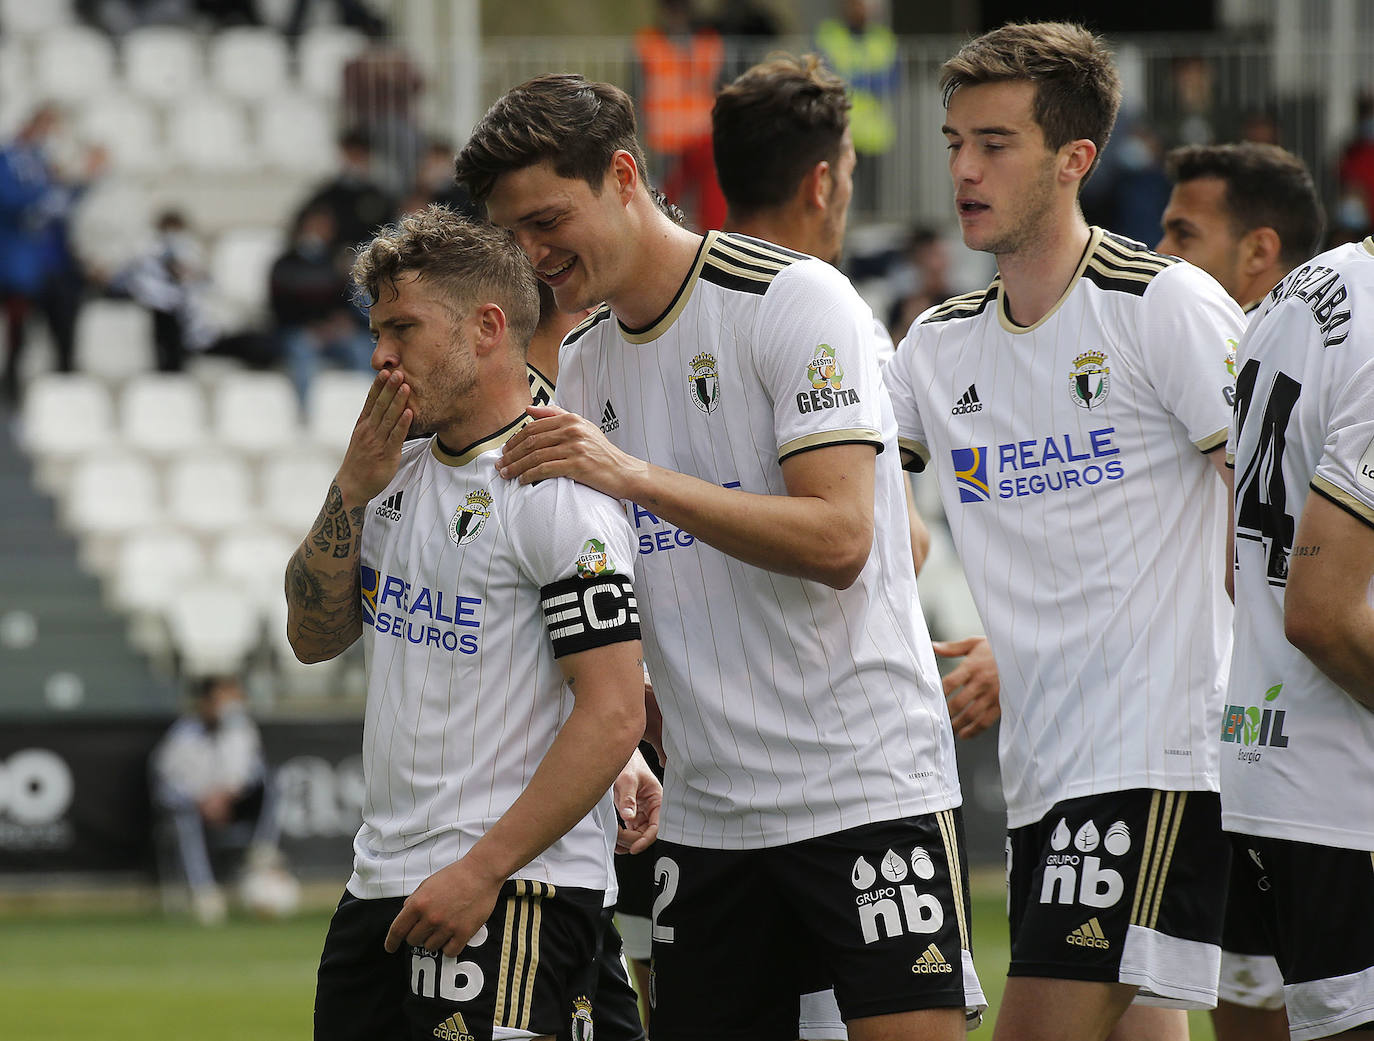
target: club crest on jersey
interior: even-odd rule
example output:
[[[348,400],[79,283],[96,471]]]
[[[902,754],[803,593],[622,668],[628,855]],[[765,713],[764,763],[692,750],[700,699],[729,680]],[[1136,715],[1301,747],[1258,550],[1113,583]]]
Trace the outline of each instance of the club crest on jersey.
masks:
[[[1071,395],[1075,404],[1084,409],[1091,410],[1101,406],[1108,395],[1110,370],[1106,363],[1107,359],[1106,354],[1100,350],[1091,350],[1078,355],[1074,360],[1069,379]]]
[[[456,510],[448,525],[448,536],[453,543],[460,546],[468,544],[478,537],[490,515],[493,498],[489,492],[481,489],[469,493],[463,505]]]
[[[584,544],[577,560],[577,570],[580,577],[585,578],[593,578],[604,575],[615,574],[615,568],[606,551],[604,542],[596,539],[589,539]]]
[[[814,390],[828,389],[839,390],[842,386],[844,372],[838,361],[834,348],[827,344],[819,344],[807,370],[807,378]]]
[[[592,1010],[592,1004],[586,996],[581,996],[574,1000],[570,1034],[573,1041],[593,1041],[594,1030]]]
[[[707,353],[703,353],[691,358],[688,381],[690,398],[695,406],[702,411],[709,414],[717,408],[719,400],[719,380],[715,357]]]

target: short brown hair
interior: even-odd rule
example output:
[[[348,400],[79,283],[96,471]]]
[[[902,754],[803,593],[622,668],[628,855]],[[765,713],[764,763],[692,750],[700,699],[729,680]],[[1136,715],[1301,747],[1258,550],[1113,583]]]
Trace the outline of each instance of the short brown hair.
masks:
[[[633,102],[625,92],[608,83],[594,82],[574,74],[545,74],[528,81],[503,95],[480,120],[455,160],[455,179],[466,186],[475,200],[485,202],[499,176],[549,160],[559,177],[583,179],[599,194],[615,152],[624,150],[632,156],[647,187],[647,165],[638,139]]]
[[[780,206],[789,201],[808,172],[820,161],[837,162],[844,132],[848,126],[850,103],[844,81],[827,69],[816,55],[778,54],[746,71],[718,94],[712,114],[715,163],[720,186],[732,211],[741,215]]]
[[[522,352],[527,348],[539,316],[539,299],[532,267],[510,233],[486,223],[477,223],[440,204],[431,204],[381,229],[371,242],[361,247],[350,274],[363,302],[371,307],[387,289],[395,293],[398,278],[413,273],[430,284],[441,287],[450,297],[447,302],[456,315],[477,303],[496,302],[506,314],[508,332]]]
[[[1272,228],[1280,238],[1280,261],[1290,270],[1319,250],[1326,221],[1311,175],[1301,159],[1279,146],[1250,142],[1232,144],[1183,146],[1166,155],[1166,168],[1171,179],[1181,183],[1209,177],[1223,181],[1227,218],[1237,239],[1259,226]]]
[[[1071,22],[1010,23],[972,40],[942,65],[940,81],[945,106],[959,87],[997,82],[1027,80],[1036,85],[1032,116],[1043,133],[1047,146],[1053,151],[1074,140],[1089,139],[1097,146],[1097,156],[1084,179],[1094,171],[1109,138],[1121,103],[1121,82],[1105,40]]]

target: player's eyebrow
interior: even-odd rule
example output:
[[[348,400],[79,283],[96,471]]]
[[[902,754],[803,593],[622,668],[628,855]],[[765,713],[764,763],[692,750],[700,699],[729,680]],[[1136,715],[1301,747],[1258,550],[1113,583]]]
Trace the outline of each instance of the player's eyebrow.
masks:
[[[1020,132],[1012,128],[1004,126],[992,126],[988,127],[976,127],[969,131],[967,136],[1017,136]],[[945,123],[940,131],[947,136],[965,136],[964,133]]]

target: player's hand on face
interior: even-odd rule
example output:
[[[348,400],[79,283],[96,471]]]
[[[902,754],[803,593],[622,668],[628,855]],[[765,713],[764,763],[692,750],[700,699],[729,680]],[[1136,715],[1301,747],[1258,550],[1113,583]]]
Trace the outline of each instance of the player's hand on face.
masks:
[[[943,677],[943,687],[954,732],[957,738],[968,739],[982,733],[1000,718],[1000,678],[987,639],[981,635],[957,641],[933,642],[933,650],[940,657],[963,658],[959,665]]]
[[[662,786],[637,748],[630,760],[615,781],[612,790],[617,814],[622,826],[617,831],[616,853],[638,854],[654,842],[657,836],[659,813],[662,801]]]
[[[382,370],[374,381],[355,426],[337,480],[341,492],[349,502],[365,502],[380,493],[393,478],[399,466],[401,450],[413,418],[413,412],[408,406],[410,388],[398,371]]]
[[[518,479],[524,484],[557,477],[567,477],[617,498],[622,498],[627,475],[634,467],[644,464],[615,448],[594,424],[582,417],[553,406],[532,406],[526,409],[534,421],[521,429],[508,441],[497,464],[498,472],[506,479]]]
[[[478,876],[471,865],[460,859],[428,877],[407,899],[390,927],[384,943],[387,952],[394,953],[404,944],[423,947],[430,952],[441,951],[448,956],[456,956],[492,914],[504,879],[486,879]]]

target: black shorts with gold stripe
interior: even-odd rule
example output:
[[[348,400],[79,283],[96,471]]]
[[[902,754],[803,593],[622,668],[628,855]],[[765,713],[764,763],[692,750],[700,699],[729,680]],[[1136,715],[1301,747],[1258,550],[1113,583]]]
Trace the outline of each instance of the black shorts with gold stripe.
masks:
[[[410,946],[388,955],[382,945],[391,923],[405,901],[401,898],[362,900],[346,892],[335,911],[325,942],[318,973],[313,1035],[321,1041],[490,1041],[498,1028],[579,1041],[591,1037],[595,1018],[603,892],[511,879],[502,888],[493,914],[456,958]]]
[[[1010,831],[1008,839],[1008,875],[1011,952],[1009,975],[1124,983],[1139,986],[1139,1003],[1176,1008],[1207,1008],[1215,1004],[1223,917],[1230,859],[1229,844],[1220,828],[1220,797],[1215,792],[1182,792],[1135,789],[1070,799],[1057,804],[1037,823]]]

